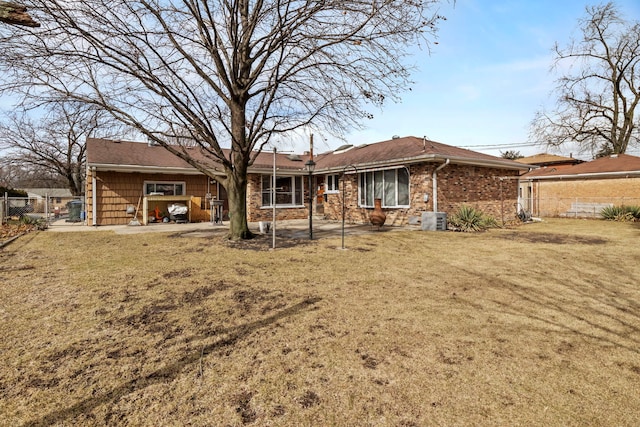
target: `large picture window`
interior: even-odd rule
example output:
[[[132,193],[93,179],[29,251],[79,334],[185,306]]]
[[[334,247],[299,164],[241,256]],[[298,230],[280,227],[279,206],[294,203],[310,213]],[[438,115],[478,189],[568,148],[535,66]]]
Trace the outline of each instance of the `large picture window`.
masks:
[[[186,187],[184,182],[154,182],[148,181],[144,183],[145,187],[145,195],[153,195],[176,196],[185,195],[185,189]]]
[[[400,168],[369,172],[360,173],[359,185],[360,203],[362,207],[374,207],[374,199],[379,198],[381,199],[383,207],[408,207],[410,203],[409,200],[409,173],[407,168]]]
[[[299,206],[303,205],[303,186],[302,177],[298,176],[293,177],[289,176],[276,176],[275,199],[276,206]],[[262,206],[273,206],[272,199],[271,185],[273,177],[270,175],[262,175]]]

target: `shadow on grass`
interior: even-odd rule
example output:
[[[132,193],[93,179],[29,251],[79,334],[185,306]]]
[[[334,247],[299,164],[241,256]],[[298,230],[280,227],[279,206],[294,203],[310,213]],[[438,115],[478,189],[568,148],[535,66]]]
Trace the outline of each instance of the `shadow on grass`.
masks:
[[[126,395],[153,385],[174,380],[185,368],[198,362],[204,355],[223,348],[231,346],[255,331],[277,322],[285,318],[293,316],[319,302],[321,298],[316,297],[306,299],[273,315],[257,321],[227,329],[221,332],[227,337],[214,343],[203,346],[202,350],[191,353],[173,363],[142,377],[131,380],[105,393],[88,398],[68,407],[50,413],[36,420],[25,423],[24,427],[46,426],[56,423],[67,421],[78,415],[86,413],[104,404],[117,401]],[[210,337],[202,337],[203,340]]]
[[[640,304],[623,289],[631,285],[619,283],[615,289],[610,284],[596,280],[582,280],[578,271],[571,280],[555,283],[553,288],[546,286],[521,285],[513,279],[507,280],[490,275],[462,269],[469,275],[479,275],[484,283],[491,283],[492,287],[505,290],[512,294],[516,299],[500,300],[496,298],[477,299],[469,303],[482,310],[492,307],[484,303],[494,304],[493,309],[501,313],[524,317],[550,327],[549,331],[555,330],[568,332],[603,345],[623,348],[633,353],[640,353]],[[574,295],[575,300],[567,302],[562,295]],[[636,283],[640,278],[629,278],[629,283]],[[554,313],[546,316],[541,313]]]

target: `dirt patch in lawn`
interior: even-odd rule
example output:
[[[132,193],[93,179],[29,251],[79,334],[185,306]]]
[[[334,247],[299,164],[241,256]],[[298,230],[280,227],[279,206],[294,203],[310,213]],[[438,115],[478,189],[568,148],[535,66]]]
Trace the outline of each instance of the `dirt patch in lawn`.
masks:
[[[523,242],[532,243],[567,244],[601,245],[607,243],[607,239],[601,237],[583,236],[567,234],[545,233],[515,232],[508,231],[510,232],[495,233],[494,236],[498,238]]]
[[[273,246],[273,241],[272,236],[265,234],[258,234],[251,239],[234,241],[225,238],[221,239],[221,244],[227,247],[237,249],[257,251],[262,251],[271,249]],[[285,235],[276,237],[276,248],[282,249],[307,246],[312,243],[308,240],[292,238]]]
[[[207,230],[203,231],[188,231],[169,234],[169,238],[192,238],[197,237],[215,240],[216,243],[224,246],[230,248],[255,251],[262,251],[271,249],[273,246],[273,240],[271,235],[267,234],[255,234],[253,238],[244,240],[231,240],[227,238],[227,233],[218,231],[213,232]],[[281,231],[276,238],[276,248],[282,249],[283,248],[301,247],[309,245],[310,241],[306,239],[290,237],[294,233],[285,231]]]

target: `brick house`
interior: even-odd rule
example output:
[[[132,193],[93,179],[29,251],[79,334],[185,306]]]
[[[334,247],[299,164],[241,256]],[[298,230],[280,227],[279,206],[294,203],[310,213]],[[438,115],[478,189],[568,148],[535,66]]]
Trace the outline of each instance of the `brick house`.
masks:
[[[520,183],[523,205],[528,206],[533,216],[550,217],[598,217],[603,207],[614,205],[640,205],[640,157],[623,154],[597,158],[593,161],[558,167],[551,165],[532,170],[521,176]]]
[[[521,170],[528,170],[528,166],[508,160],[415,137],[403,137],[377,143],[359,146],[347,146],[312,157],[316,164],[313,174],[314,201],[313,212],[330,220],[341,219],[344,200],[346,220],[356,223],[366,223],[375,198],[381,198],[390,225],[406,224],[426,211],[451,213],[463,204],[471,205],[501,220],[511,219],[516,212],[518,192],[518,177]],[[181,202],[188,205],[190,221],[210,221],[219,213],[223,216],[228,208],[225,190],[216,180],[212,180],[161,147],[142,143],[89,139],[87,143],[87,183],[86,200],[88,224],[97,225],[127,224],[134,216],[130,213],[137,208],[142,214],[138,217],[145,223],[159,211],[163,215],[169,203]],[[276,166],[275,197],[277,220],[308,218],[308,171],[304,168],[310,154],[298,155],[263,152],[258,155],[249,170],[247,196],[247,215],[250,222],[271,220],[273,215],[272,190],[274,161]],[[211,171],[221,170],[214,161],[209,161]],[[192,156],[205,160],[194,147]]]
[[[546,153],[539,153],[534,155],[516,159],[515,162],[541,167],[551,167],[562,168],[572,166],[584,162],[571,156],[569,157],[562,156]]]
[[[45,212],[45,206],[51,211],[55,211],[56,208],[63,211],[67,209],[68,203],[78,199],[78,197],[73,196],[68,188],[25,188],[21,190],[26,192],[30,200],[31,200],[35,203],[34,210],[36,212]]]
[[[521,174],[525,174],[537,168],[553,169],[557,170],[571,167],[584,161],[575,158],[571,155],[568,157],[545,153],[539,153],[534,155],[515,159],[516,163],[517,162],[532,166],[528,171],[521,171]],[[521,209],[527,212],[533,212],[534,208],[533,203],[532,187],[528,181],[520,181],[519,196],[520,203],[519,210]]]

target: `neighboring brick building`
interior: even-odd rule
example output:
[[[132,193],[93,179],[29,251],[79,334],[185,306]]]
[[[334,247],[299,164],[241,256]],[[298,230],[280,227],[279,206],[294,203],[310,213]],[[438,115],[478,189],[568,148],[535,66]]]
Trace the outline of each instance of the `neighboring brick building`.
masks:
[[[366,223],[375,198],[380,198],[387,215],[387,224],[396,225],[405,224],[425,211],[452,212],[465,203],[502,220],[512,219],[517,210],[518,174],[528,166],[511,161],[415,137],[405,137],[362,146],[345,146],[331,152],[314,156],[314,214],[333,220],[341,219],[344,205],[345,218],[350,222]],[[212,219],[211,200],[219,200],[221,214],[228,209],[224,188],[163,148],[140,143],[89,139],[87,143],[87,222],[94,225],[127,224],[132,218],[131,211],[139,206],[145,221],[156,209],[164,213],[168,204],[178,201],[189,205],[190,221],[207,221]],[[247,194],[247,213],[249,222],[271,220],[273,215],[272,190],[274,160],[277,167],[275,201],[278,220],[308,218],[308,173],[304,166],[309,155],[289,155],[264,152],[259,154],[249,171]],[[220,170],[215,163],[211,161],[211,170]],[[193,156],[202,156],[194,148]]]
[[[531,171],[521,176],[521,189],[522,203],[534,216],[549,217],[598,217],[603,207],[614,205],[640,205],[640,157],[621,154],[599,158],[592,161],[561,167],[549,166]]]
[[[573,156],[567,157],[546,153],[541,153],[526,157],[524,157],[515,160],[516,162],[540,167],[551,167],[562,168],[571,166],[582,163],[584,161],[571,157]]]

